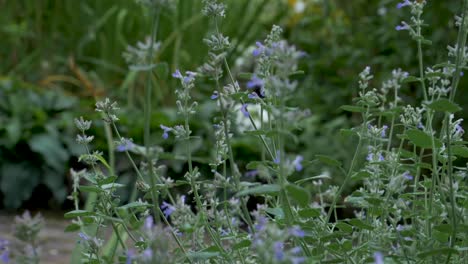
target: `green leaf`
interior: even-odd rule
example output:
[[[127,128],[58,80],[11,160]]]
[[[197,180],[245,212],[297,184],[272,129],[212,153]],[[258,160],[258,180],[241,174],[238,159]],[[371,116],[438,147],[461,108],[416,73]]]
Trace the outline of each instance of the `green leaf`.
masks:
[[[132,202],[128,204],[118,207],[118,208],[123,209],[128,209],[133,208],[131,209],[138,208],[145,208],[150,206],[150,204],[143,202],[135,201],[137,202]]]
[[[69,225],[65,228],[64,232],[74,232],[80,230],[81,226],[75,223],[73,223]]]
[[[460,145],[453,145],[452,148],[452,154],[458,156],[465,158],[468,158],[468,148],[466,146]]]
[[[93,215],[93,213],[85,210],[74,210],[69,212],[68,212],[64,214],[64,217],[67,218],[72,218],[84,216],[89,216]]]
[[[350,225],[346,223],[342,222],[338,222],[337,224],[336,222],[336,227],[337,227],[342,231],[347,233],[351,233],[353,231],[353,227]]]
[[[348,105],[344,105],[340,107],[342,110],[350,112],[365,112],[366,110],[366,108],[360,106]]]
[[[454,113],[459,111],[463,109],[462,108],[456,104],[447,99],[443,98],[435,101],[434,101],[428,105],[428,107],[436,111]]]
[[[48,165],[58,172],[64,172],[66,164],[69,158],[69,154],[63,146],[59,138],[57,138],[51,134],[39,134],[34,136],[30,139],[28,143],[31,149],[35,152],[40,154],[46,163]]]
[[[356,173],[351,176],[351,179],[358,181],[365,179],[370,177],[372,175],[369,172],[365,171],[360,171]]]
[[[237,193],[236,196],[238,197],[248,195],[261,195],[265,194],[276,195],[281,189],[279,185],[275,184],[265,184],[263,185],[262,185],[243,190]]]
[[[117,178],[117,176],[110,176],[108,177],[107,177],[103,179],[99,179],[98,181],[98,185],[102,185],[107,184],[114,183]]]
[[[321,213],[320,209],[316,208],[307,208],[305,209],[299,210],[298,214],[299,214],[300,217],[306,218],[310,218],[319,217]]]
[[[265,209],[266,212],[275,216],[275,218],[280,219],[284,219],[284,213],[282,209],[280,208],[269,208]]]
[[[233,250],[238,250],[240,249],[249,247],[251,244],[252,243],[251,240],[247,239],[245,240],[243,240],[234,245],[233,246]]]
[[[434,226],[434,229],[441,232],[451,234],[453,230],[452,225],[448,224],[439,224],[441,225]]]
[[[105,184],[100,187],[105,190],[116,188],[121,188],[126,186],[126,185],[118,183],[112,183],[108,184]]]
[[[86,185],[84,186],[79,186],[79,188],[78,189],[83,192],[95,193],[99,193],[104,191],[104,190],[96,186],[92,185]]]
[[[442,247],[444,248],[438,248],[429,250],[418,254],[417,256],[420,258],[425,258],[431,256],[437,255],[437,256],[441,255],[456,254],[460,253],[455,249],[447,247]]]
[[[431,149],[432,147],[432,137],[426,133],[420,130],[416,129],[411,129],[406,132],[406,134],[409,140],[415,145],[422,148]],[[434,143],[437,148],[439,148],[442,146],[442,142],[436,138],[434,136]]]
[[[201,251],[200,251],[198,252],[191,252],[187,253],[187,256],[193,260],[199,261],[204,260],[210,259],[216,257],[220,255],[220,252]]]
[[[354,226],[359,228],[369,230],[373,230],[374,228],[366,223],[359,219],[354,218],[354,219],[349,220],[349,223]]]
[[[347,138],[345,137],[357,136],[358,134],[357,132],[351,129],[340,129],[340,134],[341,136]]]
[[[289,196],[293,198],[294,200],[298,202],[300,206],[305,207],[308,205],[311,198],[309,191],[308,191],[304,188],[300,186],[292,184],[288,184],[286,187],[287,192]]]
[[[315,157],[322,162],[328,165],[336,167],[341,167],[341,163],[337,160],[328,156],[324,155],[316,155]]]
[[[23,201],[29,199],[35,187],[39,184],[40,172],[36,167],[26,161],[21,163],[7,163],[0,167],[0,189],[3,194],[3,202],[6,208],[15,209],[20,207]]]
[[[259,167],[264,165],[264,163],[260,161],[252,161],[254,162],[250,162],[246,165],[246,169],[251,170],[257,169]]]
[[[404,83],[415,82],[419,82],[420,80],[420,79],[414,76],[409,76],[401,81]]]
[[[107,169],[111,169],[110,165],[109,165],[105,159],[100,155],[94,155]]]

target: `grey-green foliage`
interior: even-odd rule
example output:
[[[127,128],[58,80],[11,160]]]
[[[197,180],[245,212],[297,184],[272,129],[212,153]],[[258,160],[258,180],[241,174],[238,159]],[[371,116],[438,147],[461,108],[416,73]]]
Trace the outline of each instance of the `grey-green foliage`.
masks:
[[[3,205],[9,208],[19,208],[24,201],[29,199],[34,189],[40,184],[44,184],[53,193],[55,201],[62,203],[66,197],[65,175],[68,167],[68,162],[73,154],[78,155],[73,133],[73,124],[70,120],[71,113],[75,108],[77,102],[75,98],[56,90],[40,91],[36,86],[9,78],[0,80],[0,189],[4,196]]]

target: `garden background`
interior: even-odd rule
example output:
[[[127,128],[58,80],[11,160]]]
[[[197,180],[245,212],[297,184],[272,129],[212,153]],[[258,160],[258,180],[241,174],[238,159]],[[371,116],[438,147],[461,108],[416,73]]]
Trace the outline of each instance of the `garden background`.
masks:
[[[119,129],[136,142],[143,142],[143,113],[145,74],[129,69],[122,55],[129,45],[134,45],[150,34],[151,18],[141,6],[130,0],[69,1],[41,0],[0,0],[0,236],[7,236],[13,216],[26,210],[43,213],[46,217],[46,229],[54,230],[65,227],[61,221],[64,211],[72,209],[72,202],[66,198],[71,192],[72,181],[69,171],[84,168],[84,164],[77,162],[83,148],[75,142],[77,132],[72,119],[81,116],[98,121],[101,116],[94,111],[95,102],[108,97],[120,103]],[[397,1],[389,0],[287,0],[225,0],[228,8],[222,30],[235,46],[226,57],[235,75],[240,77],[242,88],[249,79],[242,79],[242,73],[252,71],[252,52],[256,42],[264,39],[275,23],[284,29],[283,37],[307,54],[300,63],[301,74],[296,77],[299,84],[294,104],[311,112],[297,135],[297,143],[288,147],[291,152],[300,153],[306,161],[312,161],[317,154],[329,155],[345,164],[350,164],[356,143],[342,135],[341,129],[352,127],[360,122],[359,116],[343,111],[339,106],[352,104],[352,99],[357,93],[358,74],[368,65],[372,67],[375,78],[372,82],[377,85],[390,76],[392,69],[401,68],[411,74],[417,74],[416,44],[405,34],[394,29],[403,19],[403,13],[396,8]],[[160,77],[152,94],[151,143],[164,149],[163,157],[168,167],[168,175],[177,180],[186,166],[179,160],[184,151],[182,146],[169,144],[163,139],[160,124],[177,124],[174,90],[177,83],[170,75],[177,69],[196,69],[206,60],[207,48],[203,41],[209,34],[208,19],[201,14],[202,2],[197,0],[179,0],[171,12],[162,13],[157,41],[161,42],[155,70]],[[432,46],[424,51],[424,58],[428,65],[443,61],[447,55],[447,41],[456,39],[457,30],[454,25],[454,15],[461,5],[460,1],[428,1],[423,18],[430,27],[424,28],[424,36],[432,42]],[[216,106],[208,99],[214,89],[207,83],[196,88],[193,95],[200,103],[198,115],[190,124],[194,133],[201,138],[210,138],[204,132],[211,124]],[[131,166],[122,153],[116,153],[112,164],[120,176],[118,181],[129,186],[120,191],[123,200],[128,199],[134,179],[131,173]],[[44,256],[52,261],[67,256],[77,239],[76,233],[57,233],[57,238],[67,242],[69,247],[52,243]],[[324,183],[338,185],[344,180],[333,168],[318,162],[308,162],[301,175],[326,175],[330,178]],[[259,153],[248,137],[233,142],[239,167],[244,166]],[[105,122],[95,121],[92,129],[95,149],[103,152],[108,159]],[[213,142],[199,140],[194,143],[194,161],[201,166],[207,164]],[[401,92],[407,102],[420,101],[422,94],[417,85],[407,84]],[[462,77],[457,103],[466,110],[468,103],[463,87],[466,83]],[[344,193],[350,193],[357,185],[351,185]],[[46,243],[52,239],[46,236],[41,238]],[[466,119],[467,112],[463,111],[460,117]]]

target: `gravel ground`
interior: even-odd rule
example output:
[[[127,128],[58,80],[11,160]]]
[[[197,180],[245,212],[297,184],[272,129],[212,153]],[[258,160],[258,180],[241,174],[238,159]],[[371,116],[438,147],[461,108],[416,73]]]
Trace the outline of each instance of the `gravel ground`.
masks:
[[[64,228],[71,222],[63,218],[63,214],[57,213],[52,214],[48,213],[43,213],[45,221],[44,227],[39,234],[39,243],[41,260],[40,263],[55,264],[62,264],[69,263],[71,254],[78,237],[76,233],[67,233],[63,232]],[[11,239],[14,220],[15,215],[7,214],[0,211],[0,238]]]

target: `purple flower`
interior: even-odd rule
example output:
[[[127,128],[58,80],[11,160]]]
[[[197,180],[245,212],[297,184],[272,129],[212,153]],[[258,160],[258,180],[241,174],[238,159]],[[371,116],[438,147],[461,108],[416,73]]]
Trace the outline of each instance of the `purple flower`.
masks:
[[[256,94],[258,93],[253,92],[248,94],[248,98],[253,99],[259,99],[260,97]]]
[[[463,77],[464,76],[464,72],[460,72],[460,76]]]
[[[247,82],[247,88],[251,89],[254,88],[259,87],[259,88],[263,87],[264,83],[264,81],[263,80],[259,78],[254,74],[250,80],[251,81]]]
[[[384,264],[384,258],[382,253],[380,252],[375,252],[374,255],[374,260],[375,262],[373,263],[378,264]]]
[[[408,171],[406,171],[403,173],[403,177],[407,180],[413,180],[413,176],[411,175],[410,174]]]
[[[152,216],[148,216],[145,220],[145,224],[144,225],[147,232],[151,231],[153,227],[154,223],[153,218]]]
[[[167,218],[177,209],[174,206],[168,203],[163,201],[162,206],[161,204],[161,208],[166,218]]]
[[[2,254],[0,256],[0,260],[4,263],[9,263],[10,259],[9,258],[9,251],[5,250],[4,250]]]
[[[245,173],[246,178],[247,177],[253,177],[257,175],[258,175],[258,170],[252,170]]]
[[[179,70],[177,68],[176,70],[172,75],[173,77],[179,79],[183,79],[183,77]]]
[[[397,8],[400,9],[405,6],[407,6],[411,5],[411,2],[409,0],[405,0],[402,2],[397,4]]]
[[[120,152],[124,152],[130,150],[135,146],[133,142],[131,140],[123,138],[119,145],[116,148],[117,151]]]
[[[142,254],[143,258],[143,259],[148,261],[152,259],[153,253],[153,251],[149,248],[148,248],[144,250]]]
[[[256,57],[260,55],[260,54],[264,52],[265,48],[265,47],[262,43],[257,41],[256,44],[257,48],[252,52],[253,56]]]
[[[283,249],[284,247],[283,242],[275,242],[273,248],[274,248],[275,256],[276,260],[281,261],[285,260],[284,259],[284,254]]]
[[[403,22],[402,20],[401,25],[398,25],[394,28],[398,31],[404,30],[408,30],[410,29],[409,25],[405,22]]]
[[[368,153],[367,157],[366,155],[366,160],[368,161],[372,161],[373,159],[374,154],[372,153]]]
[[[80,233],[78,234],[80,238],[84,240],[84,241],[88,241],[90,239],[89,236],[82,232],[78,232]]]
[[[292,248],[291,248],[290,252],[293,254],[297,255],[298,254],[301,252],[301,248],[299,247],[294,247]]]
[[[280,162],[280,151],[277,151],[276,154],[276,156],[274,160],[272,161],[276,164],[279,164]]]
[[[219,96],[219,95],[218,91],[214,91],[210,98],[213,100],[217,99]]]
[[[187,84],[193,80],[196,74],[195,72],[187,71],[186,70],[186,75],[183,79],[184,84]]]
[[[171,75],[175,78],[182,80],[183,83],[186,84],[187,84],[193,80],[196,74],[195,72],[187,71],[186,72],[186,76],[183,76],[179,70],[178,69]]]
[[[292,264],[299,264],[304,262],[305,260],[305,258],[303,257],[292,257],[291,260]]]
[[[134,250],[131,249],[127,251],[126,256],[126,264],[131,264],[134,257],[135,257],[135,253]]]
[[[378,161],[384,161],[385,160],[383,155],[381,154],[383,153],[378,153]]]
[[[460,124],[456,124],[455,127],[455,133],[456,135],[460,135],[464,134],[464,130]]]
[[[298,226],[294,226],[289,229],[290,236],[291,235],[295,237],[301,237],[301,238],[305,236],[305,232],[299,227]]]
[[[247,109],[248,104],[243,104],[240,110],[241,110],[241,111],[245,117],[249,117],[250,115]]]
[[[172,128],[168,127],[165,126],[161,124],[160,127],[160,128],[164,130],[162,137],[165,139],[167,139],[169,136],[168,132],[172,131]]]
[[[299,155],[298,155],[293,162],[293,164],[295,167],[296,171],[300,171],[304,168],[303,167],[301,163],[303,160],[303,156]]]
[[[257,219],[257,224],[254,226],[256,231],[259,231],[257,232],[264,230],[266,227],[266,223],[267,225],[268,219],[265,217],[262,216]]]
[[[387,124],[386,126],[385,124],[382,128],[381,137],[384,138],[386,137],[386,131],[388,128]]]
[[[180,198],[181,203],[184,204],[185,204],[186,198],[186,196],[185,195],[181,195]]]

